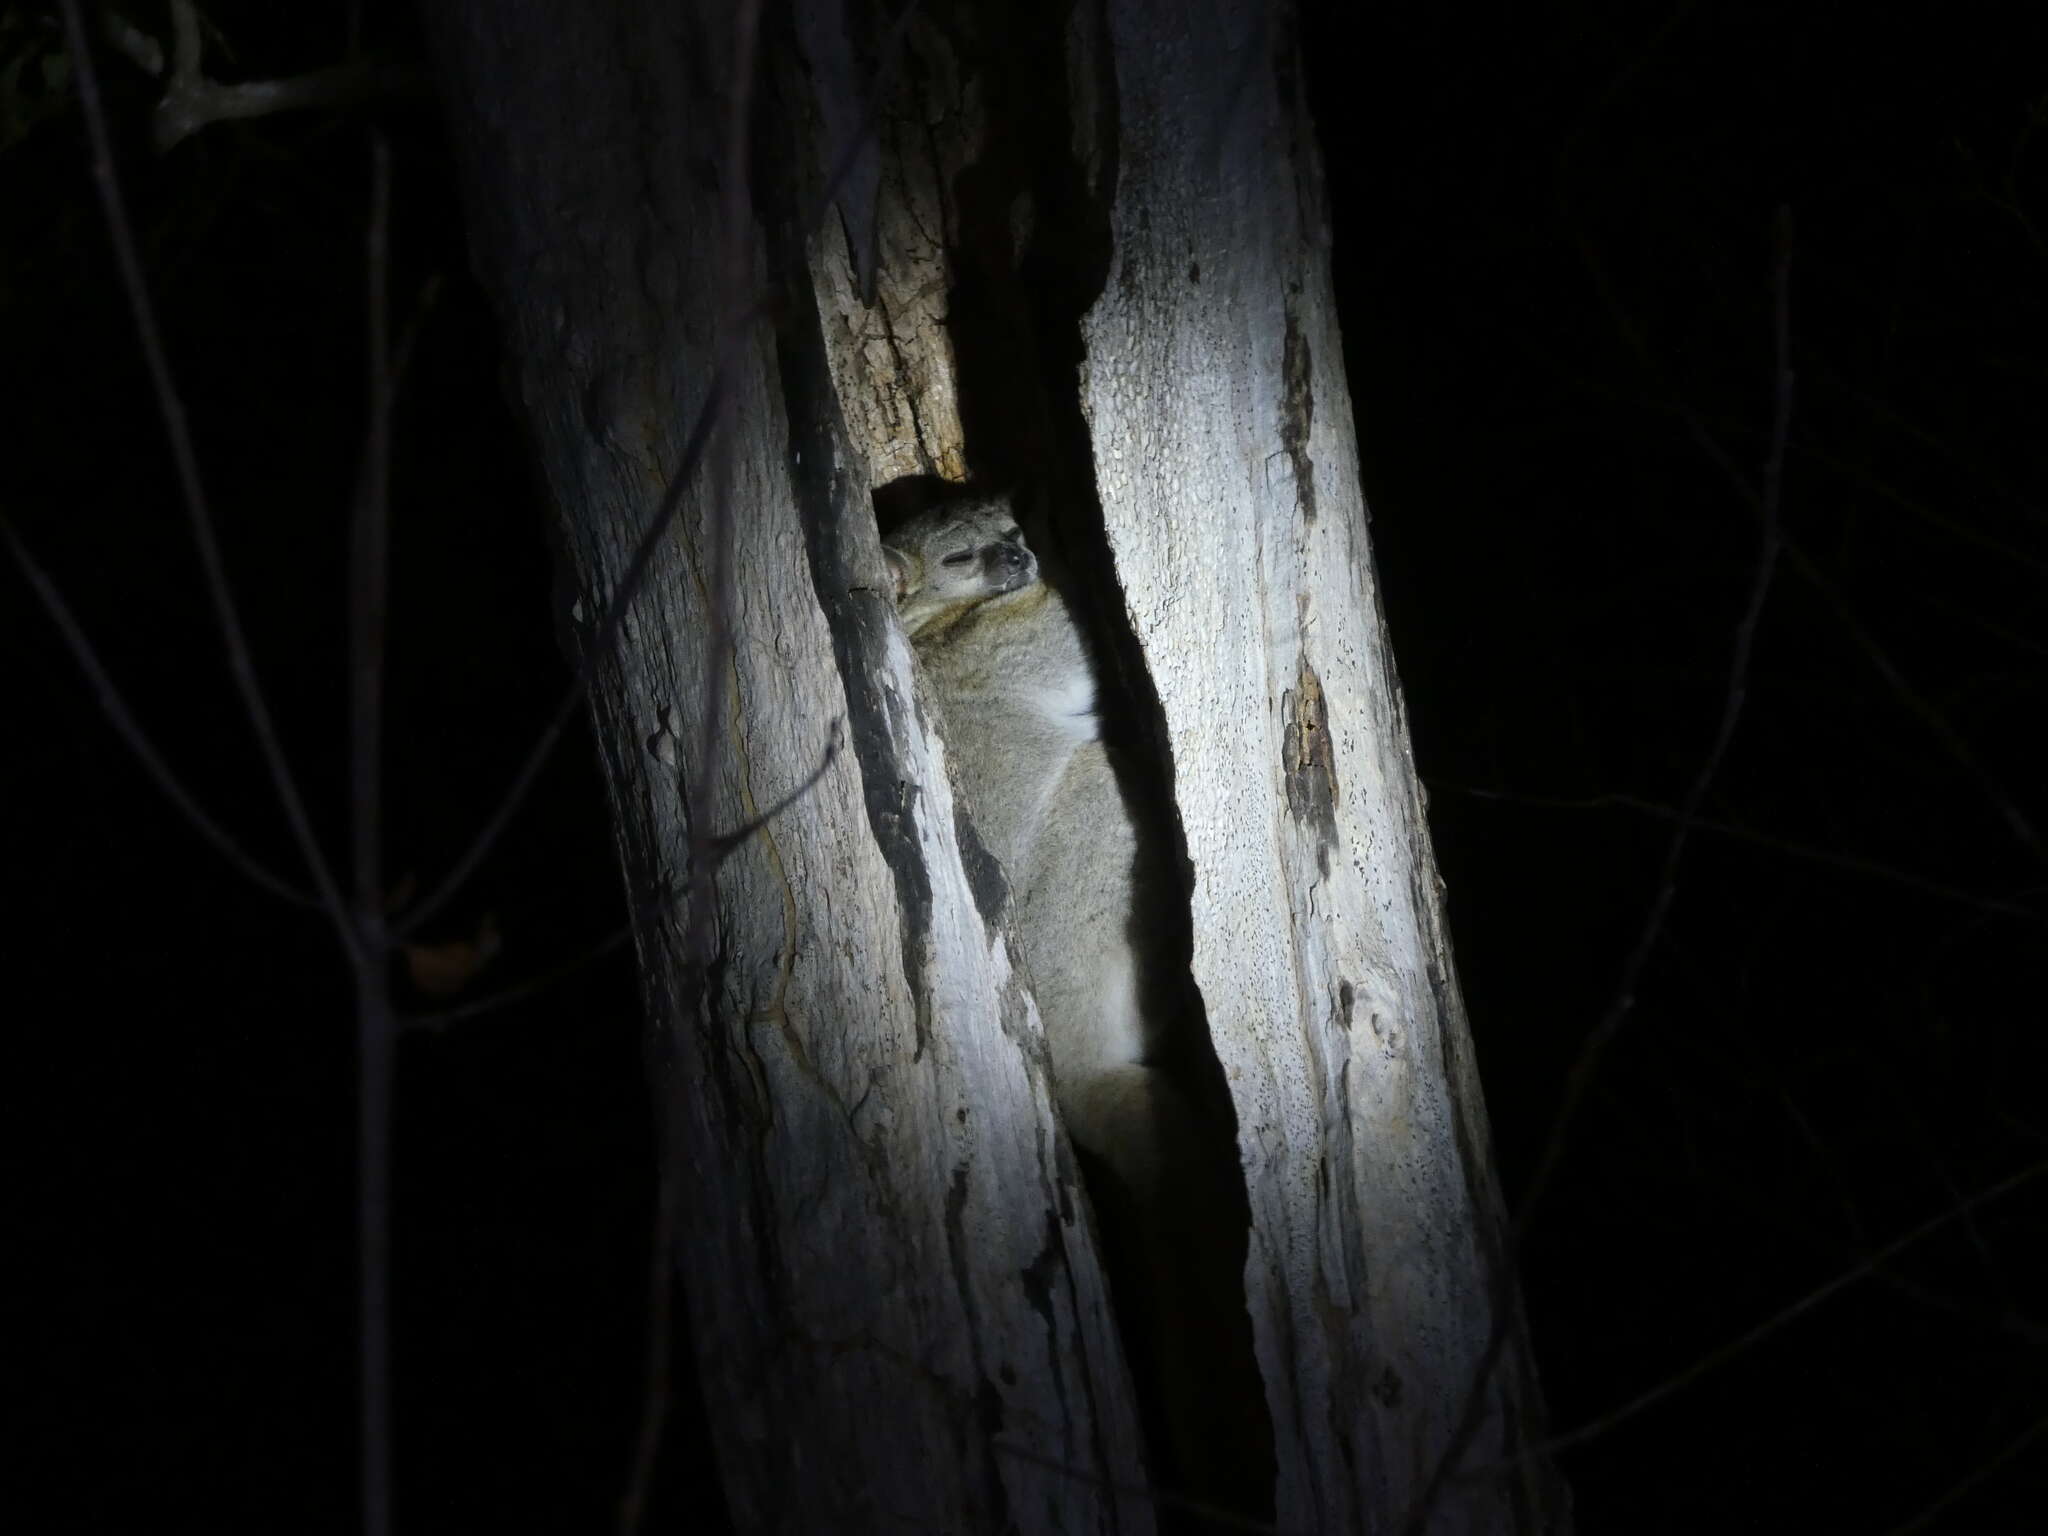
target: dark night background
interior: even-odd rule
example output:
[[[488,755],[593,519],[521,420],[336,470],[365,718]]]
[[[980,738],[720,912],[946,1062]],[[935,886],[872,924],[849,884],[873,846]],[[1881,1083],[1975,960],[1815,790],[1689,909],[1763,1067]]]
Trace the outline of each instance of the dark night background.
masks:
[[[1524,1254],[1524,1287],[1554,1427],[1568,1433],[1665,1381],[1838,1276],[1869,1272],[1666,1399],[1562,1455],[1583,1531],[2034,1531],[2048,1502],[2047,1180],[1965,1210],[1968,1199],[2044,1159],[2044,723],[2048,694],[2048,47],[2030,9],[1569,1],[1549,6],[1312,5],[1305,37],[1336,225],[1334,258],[1377,553],[1507,1191],[1517,1203],[1555,1123],[1569,1065],[1614,994],[1726,696],[1734,626],[1757,576],[1758,520],[1703,440],[1757,481],[1769,445],[1773,209],[1790,209],[1794,424],[1782,498],[1787,545],[1759,627],[1740,718],[1625,1025],[1602,1061]],[[11,1167],[10,1273],[31,1283],[15,1386],[43,1529],[349,1530],[353,1519],[352,1043],[347,979],[323,922],[250,889],[172,815],[112,735],[11,565],[0,579],[0,630],[16,682],[4,737]],[[159,161],[147,153],[148,78],[102,58],[135,218],[264,678],[332,848],[342,834],[344,521],[363,422],[362,255],[370,123],[393,137],[396,295],[442,277],[399,417],[388,847],[392,870],[436,877],[497,795],[567,678],[552,637],[544,530],[426,99],[214,126]],[[638,1412],[652,1156],[631,964],[618,955],[515,1007],[408,1043],[401,1058],[397,1254],[400,1522],[408,1532],[609,1528]],[[223,669],[65,91],[40,89],[50,37],[38,6],[0,8],[0,324],[9,389],[0,506],[67,593],[146,722],[205,801],[271,860],[294,865]],[[490,913],[505,942],[482,990],[561,965],[625,921],[590,743],[559,752],[525,816],[430,938],[463,939]],[[209,71],[230,81],[314,69],[340,56],[347,7],[213,4]],[[695,1512],[715,1498],[689,1393],[673,1419],[665,1499]],[[416,51],[405,10],[368,7],[373,44]],[[1946,1214],[1927,1239],[1872,1265],[1884,1244]]]

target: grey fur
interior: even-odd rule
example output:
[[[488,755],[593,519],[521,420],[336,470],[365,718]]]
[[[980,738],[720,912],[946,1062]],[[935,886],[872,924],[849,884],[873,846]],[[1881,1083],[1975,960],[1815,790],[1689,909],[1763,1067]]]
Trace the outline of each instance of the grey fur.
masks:
[[[947,749],[983,843],[1002,865],[1014,896],[1016,925],[1044,1022],[1062,1116],[1074,1141],[1103,1159],[1140,1201],[1154,1195],[1161,1177],[1160,1119],[1178,1113],[1177,1103],[1144,1061],[1152,1044],[1142,997],[1142,934],[1135,920],[1137,835],[1097,726],[1095,677],[1086,644],[1064,601],[1044,580],[1006,500],[987,499],[949,506],[906,522],[886,543],[901,617],[936,695]]]

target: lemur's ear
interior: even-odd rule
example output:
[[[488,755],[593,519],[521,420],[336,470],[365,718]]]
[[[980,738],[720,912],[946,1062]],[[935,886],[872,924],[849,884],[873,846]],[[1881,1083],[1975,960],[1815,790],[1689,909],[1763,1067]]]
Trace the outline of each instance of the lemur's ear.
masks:
[[[915,569],[912,561],[894,548],[883,546],[883,553],[890,570],[894,585],[895,599],[900,602],[916,588]]]

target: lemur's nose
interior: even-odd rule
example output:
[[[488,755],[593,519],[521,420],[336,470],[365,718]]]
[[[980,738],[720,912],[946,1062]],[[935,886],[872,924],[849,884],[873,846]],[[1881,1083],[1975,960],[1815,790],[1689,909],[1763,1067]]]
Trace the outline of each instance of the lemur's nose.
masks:
[[[1025,561],[1024,551],[1016,545],[1006,542],[1000,542],[988,547],[987,556],[990,567],[1000,570],[1015,570],[1023,568]]]

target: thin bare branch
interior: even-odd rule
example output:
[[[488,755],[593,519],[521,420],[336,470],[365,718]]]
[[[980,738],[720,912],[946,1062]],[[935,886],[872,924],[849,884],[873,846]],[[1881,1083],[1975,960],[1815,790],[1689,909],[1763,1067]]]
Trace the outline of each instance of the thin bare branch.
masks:
[[[2048,1432],[2048,1416],[2043,1416],[1957,1481],[1924,1508],[1904,1522],[1891,1528],[1886,1536],[1910,1536],[1927,1529],[1940,1517],[2010,1463]]]
[[[1881,680],[1934,737],[1941,747],[1975,784],[2016,838],[2038,857],[2048,853],[2031,817],[1979,761],[1967,741],[1902,674],[1827,575],[1790,540],[1783,540],[1783,553],[1796,572],[1820,593],[1834,619],[1869,661]],[[1663,406],[1681,421],[1690,438],[1768,523],[1769,487],[1755,488],[1697,410],[1673,391],[1667,391]],[[1802,446],[1802,455],[1837,471],[1847,472],[1863,484],[1966,541],[2039,569],[2037,557],[1928,512],[1869,472],[1813,448]],[[1661,377],[1641,333],[1621,306],[1605,267],[1589,240],[1580,239],[1589,270],[1616,326],[1647,375]],[[1915,431],[1902,416],[1838,380],[1837,386],[1894,427]],[[1969,462],[1957,459],[2018,505],[2032,506],[2004,482]],[[1783,454],[1774,439],[1767,477],[1782,476]],[[1780,364],[1789,376],[1789,355]]]
[[[626,1489],[621,1497],[617,1527],[619,1536],[640,1536],[649,1508],[671,1392],[670,1363],[673,1351],[675,1277],[673,1271],[676,1221],[677,1183],[674,1159],[663,1154],[658,1168],[655,1217],[652,1225],[646,1305],[648,1319],[641,1413]]]
[[[359,991],[374,995],[359,1004],[358,1066],[361,1143],[358,1148],[360,1448],[364,1530],[374,1536],[389,1529],[392,1516],[392,1421],[389,1311],[390,1123],[397,1024],[388,995],[382,861],[382,704],[389,577],[389,484],[393,375],[389,322],[390,146],[382,133],[373,131],[365,259],[367,416],[351,534],[349,601],[350,726],[348,771],[357,925],[365,956],[357,971]]]
[[[408,1015],[401,1020],[402,1028],[438,1032],[471,1019],[514,1005],[598,963],[622,948],[631,938],[631,929],[622,928],[559,964],[532,977],[456,1007],[425,1014]]]
[[[2048,914],[2014,901],[2006,900],[1936,881],[1873,860],[1820,848],[1731,822],[1695,816],[1692,829],[1748,843],[1854,875],[1887,882],[1945,901],[1968,906],[1987,913],[2037,922],[2048,922]],[[1665,820],[1678,820],[1681,809],[1636,796],[1616,793],[1577,797],[1548,797],[1433,781],[1431,789],[1500,803],[1561,810],[1624,809]]]
[[[429,895],[406,911],[403,921],[393,927],[394,937],[405,938],[417,932],[475,872],[521,805],[592,683],[599,660],[609,653],[633,597],[638,593],[657,550],[681,508],[683,495],[702,456],[723,401],[736,348],[728,345],[716,363],[680,459],[652,520],[642,535],[582,656],[570,685],[495,808],[460,857]]]
[[[153,78],[164,74],[166,63],[163,47],[156,38],[145,32],[127,17],[109,7],[99,13],[101,40]]]
[[[0,516],[0,530],[30,586],[37,595],[91,685],[112,726],[155,783],[206,841],[253,883],[289,901],[314,908],[321,905],[316,897],[294,886],[249,854],[197,801],[168,764],[131,711],[60,592],[22,542],[10,521]]]
[[[393,386],[388,292],[391,159],[389,143],[381,132],[372,132],[371,192],[366,255],[367,422],[355,498],[350,557],[350,719],[348,779],[351,789],[351,826],[358,923],[381,926],[383,903],[381,844],[383,693],[389,583],[389,491]]]
[[[356,1178],[358,1251],[360,1471],[361,1528],[365,1536],[390,1536],[393,1527],[391,1457],[392,1362],[389,1345],[392,1131],[398,1029],[382,959],[364,953],[355,966],[358,1056]]]
[[[153,120],[153,140],[158,153],[166,153],[187,137],[216,122],[259,117],[286,111],[342,106],[419,89],[421,82],[415,71],[399,61],[366,56],[351,57],[340,64],[294,76],[226,84],[208,78],[201,67],[200,24],[191,0],[170,0],[173,31],[172,68]]]
[[[180,488],[234,683],[242,699],[277,794],[319,896],[351,957],[358,957],[361,946],[336,879],[316,837],[261,688],[224,565],[181,396],[176,388],[113,162],[104,110],[79,0],[62,0],[67,36],[76,71],[80,99],[92,149],[92,171],[118,269],[166,431]]]
[[[2047,853],[2031,818],[1980,761],[1965,738],[1895,665],[1874,634],[1862,624],[1834,582],[1795,546],[1786,553],[1796,572],[1822,596],[1841,628],[1863,653],[1870,666],[1904,708],[1917,719],[1950,758],[1970,778],[2015,838],[2038,857]]]
[[[1888,434],[1903,434],[1978,482],[2011,507],[2038,520],[2044,510],[2035,497],[2008,480],[1995,466],[1989,465],[1953,432],[1935,432],[1909,415],[1906,410],[1874,394],[1823,360],[1809,365],[1809,373],[1818,373],[1819,380],[1880,422]],[[1946,534],[1969,539],[1973,532],[1965,525],[1942,518],[1934,524]],[[1998,543],[1993,546],[1999,553],[2019,554]],[[1911,510],[1922,510],[1914,503]]]
[[[1763,527],[1749,595],[1735,632],[1726,688],[1715,735],[1679,808],[1651,903],[1604,1015],[1585,1042],[1569,1076],[1566,1096],[1516,1220],[1517,1238],[1525,1232],[1560,1160],[1566,1136],[1602,1056],[1633,1007],[1637,988],[1658,941],[1676,889],[1676,876],[1696,820],[1732,743],[1746,696],[1747,680],[1759,624],[1778,569],[1784,541],[1781,528],[1782,475],[1790,429],[1794,381],[1790,362],[1789,295],[1791,241],[1789,212],[1780,209],[1774,277],[1774,335],[1777,361],[1772,434],[1761,500]]]
[[[1780,564],[1783,471],[1789,444],[1794,392],[1790,324],[1790,281],[1793,246],[1790,210],[1781,206],[1775,219],[1772,279],[1774,360],[1770,443],[1760,491],[1748,494],[1746,480],[1714,443],[1714,456],[1733,477],[1744,500],[1755,494],[1761,515],[1759,548],[1747,600],[1735,631],[1726,687],[1715,733],[1681,805],[1667,845],[1653,895],[1606,1010],[1586,1038],[1568,1076],[1565,1093],[1509,1233],[1506,1252],[1499,1259],[1488,1342],[1474,1368],[1459,1419],[1402,1529],[1414,1536],[1424,1530],[1437,1498],[1485,1418],[1486,1386],[1503,1355],[1514,1316],[1513,1289],[1516,1263],[1529,1229],[1561,1162],[1569,1133],[1606,1052],[1634,1008],[1638,986],[1657,945],[1676,892],[1677,875],[1694,824],[1731,745],[1741,716],[1757,630]]]
[[[1891,1259],[1945,1227],[2002,1198],[2048,1172],[2048,1161],[2035,1163],[1937,1214],[1876,1250],[1768,1318],[1615,1409],[1575,1429],[1529,1448],[1519,1457],[1474,1471],[1466,1476],[1477,1480],[1503,1472],[1530,1457],[1550,1455],[1585,1444],[1659,1403],[1729,1362],[1855,1283],[1877,1274]]]

